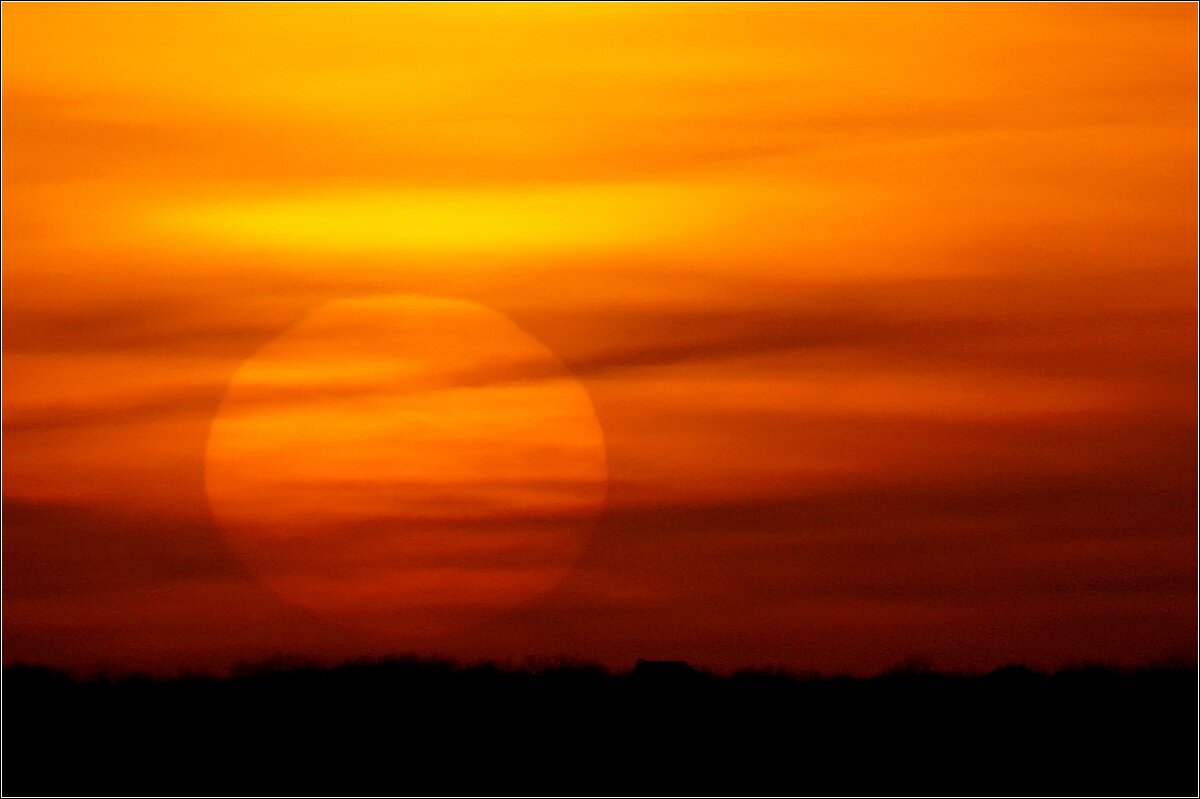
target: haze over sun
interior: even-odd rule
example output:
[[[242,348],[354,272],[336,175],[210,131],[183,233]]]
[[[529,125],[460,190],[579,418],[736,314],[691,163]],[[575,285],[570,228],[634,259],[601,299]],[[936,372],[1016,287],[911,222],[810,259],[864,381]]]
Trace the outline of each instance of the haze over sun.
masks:
[[[1196,651],[1196,9],[1194,5],[8,4],[3,7],[4,661],[128,668],[214,667],[285,652],[326,659],[400,651],[514,659],[563,655],[624,667],[637,657],[684,659],[713,668],[771,665],[866,673],[918,656],[946,669],[1143,661]]]

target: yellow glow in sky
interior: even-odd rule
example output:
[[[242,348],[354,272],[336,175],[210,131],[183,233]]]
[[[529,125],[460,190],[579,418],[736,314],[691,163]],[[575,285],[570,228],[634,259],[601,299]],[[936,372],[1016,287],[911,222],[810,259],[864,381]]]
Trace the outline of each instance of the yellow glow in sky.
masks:
[[[148,226],[210,246],[215,242],[230,248],[299,250],[306,253],[375,251],[423,254],[473,254],[491,256],[518,253],[570,252],[596,248],[623,248],[671,237],[681,239],[698,231],[705,220],[704,207],[686,187],[643,185],[602,185],[510,189],[326,192],[317,194],[166,208],[151,215]]]

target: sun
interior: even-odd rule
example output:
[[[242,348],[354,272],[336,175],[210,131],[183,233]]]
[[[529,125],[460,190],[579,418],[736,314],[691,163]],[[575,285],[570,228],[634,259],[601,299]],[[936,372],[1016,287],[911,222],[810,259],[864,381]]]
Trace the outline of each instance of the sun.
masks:
[[[605,501],[607,477],[604,437],[587,392],[552,352],[500,313],[469,301],[410,295],[335,300],[316,308],[242,364],[232,379],[211,428],[207,446],[205,483],[213,515],[234,551],[258,578],[286,601],[343,626],[376,635],[395,646],[464,629],[494,613],[528,601],[562,582],[582,552]]]

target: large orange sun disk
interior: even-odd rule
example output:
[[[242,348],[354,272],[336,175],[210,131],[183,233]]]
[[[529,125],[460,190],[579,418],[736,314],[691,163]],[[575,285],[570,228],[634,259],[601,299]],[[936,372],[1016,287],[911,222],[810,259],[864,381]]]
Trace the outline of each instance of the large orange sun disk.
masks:
[[[501,314],[471,302],[407,295],[333,301],[316,309],[245,362],[235,374],[212,425],[206,456],[206,486],[214,516],[235,552],[263,582],[285,600],[343,626],[375,634],[396,647],[421,637],[457,632],[495,612],[526,602],[562,582],[583,550],[605,498],[607,477],[603,435],[586,391],[551,352]]]

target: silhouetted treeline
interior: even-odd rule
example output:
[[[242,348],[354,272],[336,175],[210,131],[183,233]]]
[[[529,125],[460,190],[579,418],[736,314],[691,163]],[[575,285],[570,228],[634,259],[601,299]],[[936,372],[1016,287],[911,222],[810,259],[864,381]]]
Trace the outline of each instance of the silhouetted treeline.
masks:
[[[244,667],[228,677],[73,679],[61,673],[27,666],[5,669],[3,687],[3,787],[4,795],[71,794],[911,794],[1195,794],[1197,790],[1197,675],[1195,667],[1151,669],[1125,674],[1092,667],[1049,675],[1012,667],[973,677],[910,671],[868,679],[791,677],[750,671],[720,678],[678,666],[646,667],[615,676],[597,668],[566,666],[522,671],[409,659],[326,667]]]

